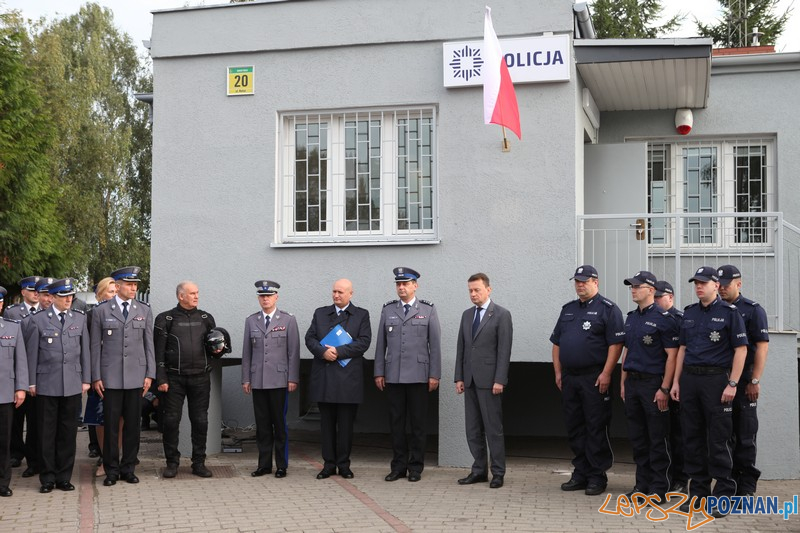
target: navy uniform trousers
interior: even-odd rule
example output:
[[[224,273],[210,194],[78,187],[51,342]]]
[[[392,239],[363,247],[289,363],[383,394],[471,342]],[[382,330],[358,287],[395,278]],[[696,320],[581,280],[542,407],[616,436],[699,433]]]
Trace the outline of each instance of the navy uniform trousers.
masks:
[[[722,404],[720,399],[728,381],[727,373],[709,374],[694,374],[689,367],[684,367],[680,380],[681,420],[684,443],[684,468],[687,475],[691,480],[690,489],[691,496],[704,497],[711,495],[711,478],[716,480],[713,492],[714,496],[734,496],[736,492],[736,484],[732,476],[732,460],[730,442],[732,431],[732,404]]]
[[[421,473],[424,468],[424,458],[426,443],[426,432],[428,397],[428,383],[386,383],[385,387],[389,411],[393,456],[391,463],[391,471],[404,473],[407,471]],[[407,419],[410,426],[410,440],[406,436]]]
[[[42,484],[70,482],[72,475],[75,461],[78,420],[76,413],[80,410],[82,394],[78,394],[64,397],[37,395],[37,425],[45,430],[39,432],[39,439],[40,457],[39,462],[40,470],[39,479]]]
[[[745,394],[747,385],[752,380],[752,367],[747,367],[739,381],[735,398],[733,402],[733,430],[734,448],[733,462],[734,466],[733,475],[737,483],[738,494],[755,493],[761,472],[755,465],[757,452],[756,437],[758,430],[757,401],[750,401]]]
[[[10,446],[12,422],[14,407],[14,403],[4,403],[0,405],[0,488],[8,488],[12,475],[12,470],[10,466],[11,453],[10,452]]]
[[[258,468],[271,470],[273,450],[276,468],[286,470],[288,466],[288,445],[286,415],[288,404],[288,388],[277,388],[273,389],[252,389],[253,406],[256,425],[256,436],[258,452]]]
[[[647,494],[665,495],[670,489],[669,467],[671,462],[669,447],[670,414],[668,410],[663,412],[659,411],[658,405],[653,400],[662,383],[662,376],[649,374],[635,374],[629,371],[625,384],[625,407],[629,436],[632,446],[634,460],[637,465],[635,487]]]

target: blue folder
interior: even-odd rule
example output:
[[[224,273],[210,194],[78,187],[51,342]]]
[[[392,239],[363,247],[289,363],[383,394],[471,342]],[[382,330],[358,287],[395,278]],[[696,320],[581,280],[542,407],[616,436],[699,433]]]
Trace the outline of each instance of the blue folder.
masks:
[[[326,346],[339,347],[353,342],[352,338],[342,326],[337,324],[320,342],[321,345]],[[345,359],[339,359],[338,362],[344,368],[350,362],[350,358]]]

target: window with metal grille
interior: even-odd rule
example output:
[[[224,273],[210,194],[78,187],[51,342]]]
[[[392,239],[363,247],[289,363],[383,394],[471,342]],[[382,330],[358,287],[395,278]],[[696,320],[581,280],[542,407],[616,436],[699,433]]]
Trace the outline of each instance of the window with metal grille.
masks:
[[[280,117],[279,205],[277,211],[276,242],[282,244],[323,243],[387,243],[433,241],[437,240],[436,223],[435,109],[431,107],[318,113],[285,114]]]
[[[648,142],[648,212],[655,214],[678,212],[683,213],[697,213],[698,217],[685,218],[681,234],[681,245],[692,247],[754,245],[768,245],[767,221],[762,216],[746,216],[729,219],[703,215],[703,213],[756,213],[769,211],[775,201],[774,195],[776,175],[775,164],[775,143],[773,138],[701,140],[691,142]],[[650,244],[670,247],[675,237],[674,219],[660,218],[650,220],[648,236]]]

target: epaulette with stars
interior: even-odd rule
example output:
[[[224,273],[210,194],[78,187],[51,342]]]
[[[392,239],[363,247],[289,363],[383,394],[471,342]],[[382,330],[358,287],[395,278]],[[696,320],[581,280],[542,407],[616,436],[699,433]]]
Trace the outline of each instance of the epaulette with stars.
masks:
[[[614,303],[604,298],[603,297],[602,302],[609,307],[614,307]]]
[[[255,316],[260,314],[262,312],[259,310],[249,316]]]
[[[294,314],[291,313],[283,310],[281,309],[279,309],[280,313],[282,313],[284,315],[291,316],[289,317],[294,317]]]
[[[96,304],[95,307],[97,307],[105,304],[113,300],[113,298],[111,299],[105,300]]]
[[[382,306],[385,307],[396,303],[400,300],[394,299],[396,300],[392,300],[387,302]]]
[[[4,321],[19,324],[21,323],[21,320],[19,320],[8,318],[2,317]]]
[[[661,315],[666,317],[667,316],[671,316],[671,314],[667,311],[663,311],[662,310]]]
[[[69,312],[72,312],[77,313],[85,316],[86,312],[81,310],[75,309],[70,309]]]
[[[425,300],[420,299],[419,301],[422,303],[430,306],[432,307],[435,305],[432,302]]]
[[[148,302],[138,299],[136,299],[137,302],[146,305],[148,307],[150,307],[150,304]]]

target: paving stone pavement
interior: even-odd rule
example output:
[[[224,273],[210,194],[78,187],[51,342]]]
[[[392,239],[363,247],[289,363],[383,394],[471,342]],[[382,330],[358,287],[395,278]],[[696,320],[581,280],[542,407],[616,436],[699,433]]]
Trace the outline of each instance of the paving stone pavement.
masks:
[[[0,499],[0,531],[115,532],[123,531],[216,532],[353,532],[538,531],[549,532],[568,531],[687,531],[687,519],[674,515],[661,522],[650,521],[643,515],[628,517],[598,512],[607,495],[589,497],[581,493],[560,492],[559,485],[568,479],[571,464],[565,458],[510,457],[504,488],[493,490],[485,483],[460,487],[455,480],[466,475],[467,469],[427,466],[418,484],[402,479],[391,483],[383,481],[392,454],[385,446],[357,445],[352,455],[355,478],[348,481],[337,476],[324,480],[314,479],[320,468],[318,444],[311,438],[291,442],[288,475],[285,479],[249,476],[256,465],[255,445],[246,441],[243,453],[224,453],[208,457],[207,464],[216,475],[206,480],[191,475],[188,462],[183,464],[176,479],[162,479],[163,457],[157,431],[144,432],[137,474],[141,483],[133,485],[121,481],[111,488],[102,486],[103,476],[95,477],[95,460],[86,457],[87,432],[78,433],[79,454],[73,479],[77,491],[38,494],[38,478],[23,479],[19,468],[14,469],[12,483],[13,497]],[[770,516],[730,516],[699,527],[702,532],[800,532],[800,516]],[[615,509],[616,496],[633,488],[634,466],[619,461],[609,473],[609,492],[613,497],[607,508]],[[759,494],[777,496],[781,504],[800,492],[800,480],[760,482]],[[703,519],[698,513],[692,526]],[[435,463],[435,455],[427,462]]]

